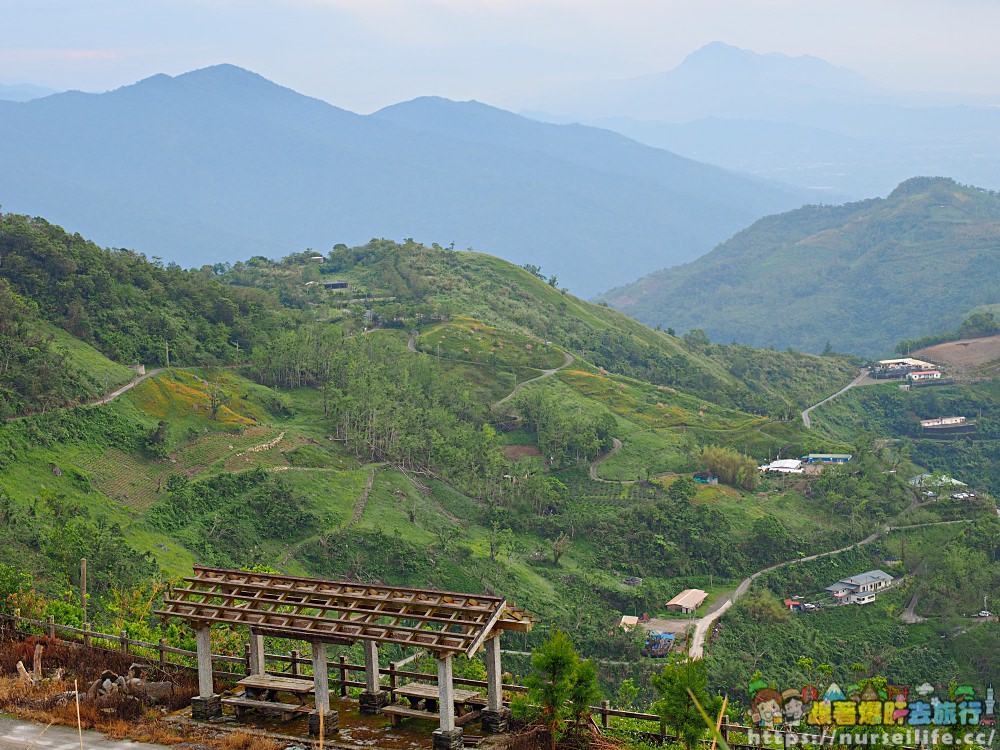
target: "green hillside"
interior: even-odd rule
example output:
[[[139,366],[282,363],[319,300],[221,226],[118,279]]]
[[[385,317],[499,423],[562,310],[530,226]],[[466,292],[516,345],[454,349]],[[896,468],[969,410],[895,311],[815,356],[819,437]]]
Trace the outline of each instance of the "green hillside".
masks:
[[[134,254],[101,250],[44,223],[5,217],[28,240],[8,247],[1,267],[12,298],[27,299],[28,279],[52,304],[18,306],[21,324],[48,330],[95,383],[121,370],[94,349],[119,340],[119,352],[160,336],[144,316],[159,316],[182,331],[212,330],[207,343],[192,335],[183,358],[107,404],[49,409],[0,424],[0,544],[12,553],[0,566],[0,606],[78,623],[79,558],[87,558],[94,625],[144,627],[146,637],[184,638],[127,604],[157,599],[166,580],[188,573],[193,563],[235,567],[259,565],[294,574],[460,590],[500,592],[542,618],[536,633],[510,638],[514,649],[536,646],[554,627],[567,631],[583,653],[618,663],[602,673],[608,683],[630,674],[644,679],[658,664],[644,655],[642,637],[614,628],[623,614],[668,615],[664,603],[684,588],[701,587],[711,596],[700,612],[735,589],[742,578],[770,565],[848,546],[895,518],[938,521],[944,512],[914,505],[915,492],[887,467],[895,453],[854,428],[806,431],[788,412],[836,390],[856,372],[850,358],[761,351],[650,330],[618,312],[573,298],[533,273],[488,256],[378,241],[311,260],[313,253],[190,271],[162,269]],[[756,465],[765,459],[811,452],[853,452],[856,460],[814,479],[761,477]],[[91,322],[87,340],[67,332],[73,325],[58,300],[77,300]],[[878,566],[886,550],[865,547],[850,563]],[[120,262],[137,278],[150,278],[155,294],[141,294],[124,278]],[[956,543],[985,556],[990,539],[962,538]],[[947,654],[941,675],[959,674],[968,666]],[[45,282],[45,268],[68,268],[57,284]],[[327,290],[313,280],[349,281],[346,290]],[[99,306],[86,290],[100,282],[107,288]],[[76,253],[86,253],[94,267],[66,263]],[[696,483],[696,471],[716,475],[719,484]],[[211,322],[221,303],[233,317]],[[47,247],[48,260],[37,260],[38,242]],[[915,555],[900,570],[921,568]],[[717,685],[729,679],[718,664]]]
[[[760,220],[697,261],[656,273],[603,295],[608,302],[650,325],[671,326],[682,332],[697,327],[718,341],[734,340],[753,346],[819,352],[826,348],[870,357],[890,353],[897,342],[955,329],[973,308],[999,302],[995,280],[1000,272],[1000,195],[940,178],[915,178],[903,183],[887,197],[839,206],[812,206]]]
[[[526,270],[489,255],[425,247],[411,242],[400,245],[386,240],[375,240],[357,249],[337,246],[320,263],[311,259],[318,254],[305,252],[275,263],[262,258],[217,269],[220,278],[233,285],[269,288],[287,303],[310,311],[316,322],[341,324],[347,331],[362,330],[368,310],[368,324],[411,331],[461,315],[500,330],[510,331],[558,347],[610,372],[682,389],[713,402],[768,416],[785,418],[848,382],[856,373],[856,363],[847,357],[824,357],[735,346],[717,346],[693,338],[685,339],[647,327],[606,306],[590,304],[547,282],[537,270]],[[320,281],[347,280],[350,289],[331,291],[323,289]],[[422,335],[420,347],[430,340]]]

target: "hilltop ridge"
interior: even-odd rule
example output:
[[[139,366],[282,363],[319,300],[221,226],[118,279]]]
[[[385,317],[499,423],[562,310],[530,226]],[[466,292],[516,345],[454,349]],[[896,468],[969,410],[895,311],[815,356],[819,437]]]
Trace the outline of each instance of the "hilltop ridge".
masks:
[[[700,327],[712,338],[748,344],[820,352],[828,343],[835,350],[872,357],[891,353],[897,341],[954,329],[975,307],[996,303],[1000,295],[994,282],[1000,269],[1000,195],[943,178],[919,177],[902,182],[888,197],[835,206],[817,205],[762,219],[693,263],[659,272],[603,295],[605,300],[650,325],[674,325],[679,328]]]
[[[610,283],[623,283],[661,265],[692,259],[757,217],[802,204],[806,193],[687,160],[601,129],[544,124],[493,108],[431,99],[362,116],[295,92],[236,66],[221,65],[172,77],[161,74],[101,95],[69,92],[27,102],[0,102],[0,200],[7,210],[45,216],[111,246],[132,247],[185,266],[209,262],[233,262],[254,254],[277,257],[309,247],[326,248],[337,241],[357,245],[373,237],[410,238],[488,251],[518,263],[534,262],[560,275],[564,285],[586,297]],[[74,122],[72,138],[65,133],[66,122]]]

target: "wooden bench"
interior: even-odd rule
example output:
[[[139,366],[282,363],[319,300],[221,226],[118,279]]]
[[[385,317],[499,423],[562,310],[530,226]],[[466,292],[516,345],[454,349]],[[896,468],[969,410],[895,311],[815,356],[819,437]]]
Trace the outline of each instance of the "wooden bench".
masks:
[[[406,698],[411,706],[391,704],[382,708],[382,712],[390,716],[393,727],[398,726],[403,717],[436,720],[440,717],[437,708],[440,695],[438,687],[430,684],[413,682],[402,685],[391,691],[394,697]],[[482,708],[486,706],[486,700],[475,690],[454,688],[452,691],[456,714],[455,726],[461,726],[480,717]],[[424,709],[418,708],[422,702]]]
[[[407,707],[402,705],[390,704],[379,709],[384,714],[389,715],[393,727],[398,727],[403,718],[414,718],[432,721],[439,721],[439,714],[435,712]],[[455,725],[460,727],[481,717],[481,710],[474,710],[455,717]]]
[[[237,717],[242,718],[246,710],[253,709],[280,712],[283,721],[287,721],[301,713],[309,713],[312,709],[309,705],[284,703],[273,701],[266,701],[235,697],[222,698],[222,704],[233,706],[236,710]]]
[[[390,716],[392,727],[399,727],[402,718],[414,718],[435,721],[439,720],[439,714],[435,712],[398,705],[391,704],[384,706],[380,709],[381,713],[385,714]]]

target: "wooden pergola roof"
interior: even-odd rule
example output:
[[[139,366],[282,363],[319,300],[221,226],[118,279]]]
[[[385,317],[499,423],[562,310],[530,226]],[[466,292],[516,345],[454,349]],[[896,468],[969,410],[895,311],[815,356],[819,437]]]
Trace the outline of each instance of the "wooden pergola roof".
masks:
[[[157,614],[182,618],[197,624],[247,625],[259,631],[284,638],[349,644],[359,639],[422,648],[441,653],[463,653],[471,657],[496,630],[529,631],[533,625],[533,617],[500,597],[408,588],[380,586],[195,566],[194,576],[183,579],[187,585],[173,589],[163,608]]]

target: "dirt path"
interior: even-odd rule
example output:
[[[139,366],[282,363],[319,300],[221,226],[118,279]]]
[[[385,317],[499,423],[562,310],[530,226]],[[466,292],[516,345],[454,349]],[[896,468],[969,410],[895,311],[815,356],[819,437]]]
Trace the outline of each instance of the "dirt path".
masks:
[[[493,404],[493,408],[499,406],[506,402],[518,394],[524,386],[541,379],[552,375],[571,364],[574,360],[574,356],[567,352],[564,352],[565,360],[562,364],[555,368],[543,370],[541,374],[533,378],[524,381],[516,386],[509,394]],[[415,353],[421,353],[415,346],[416,334],[411,334],[407,346],[409,350]]]
[[[364,491],[356,503],[352,517],[345,526],[345,528],[355,525],[359,522],[364,512],[367,501],[374,483],[375,475],[375,470],[373,469],[367,481]]]
[[[493,404],[493,408],[499,406],[517,395],[524,386],[550,376],[569,365],[574,361],[574,356],[567,352],[564,352],[565,356],[565,360],[562,364],[555,368],[543,370],[541,375],[535,377],[524,381],[516,386],[508,395]]]
[[[822,400],[802,411],[801,416],[804,425],[807,429],[811,427],[810,412],[820,406],[828,402],[842,394],[848,390],[859,385],[868,378],[868,368],[862,368],[861,372],[851,382],[835,393]]]

